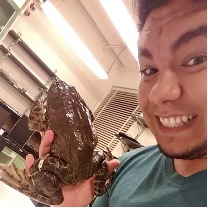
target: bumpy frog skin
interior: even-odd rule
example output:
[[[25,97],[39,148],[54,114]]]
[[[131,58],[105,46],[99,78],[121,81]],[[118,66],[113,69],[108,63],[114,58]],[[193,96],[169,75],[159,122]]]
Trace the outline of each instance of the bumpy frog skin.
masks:
[[[99,152],[94,150],[97,143],[97,137],[92,123],[94,119],[93,114],[84,101],[77,92],[75,88],[58,79],[56,79],[52,84],[48,93],[46,106],[44,107],[42,99],[38,99],[34,104],[31,109],[29,117],[29,128],[40,132],[44,132],[48,129],[52,129],[55,133],[55,137],[51,147],[51,152],[43,157],[35,161],[34,165],[30,169],[31,175],[29,178],[24,170],[19,170],[13,165],[0,164],[0,180],[17,190],[39,202],[51,205],[56,205],[61,203],[63,199],[61,188],[64,185],[74,185],[89,178],[95,174],[94,187],[94,193],[98,196],[103,194],[107,189],[114,175],[109,173],[107,161],[112,159],[110,152]]]

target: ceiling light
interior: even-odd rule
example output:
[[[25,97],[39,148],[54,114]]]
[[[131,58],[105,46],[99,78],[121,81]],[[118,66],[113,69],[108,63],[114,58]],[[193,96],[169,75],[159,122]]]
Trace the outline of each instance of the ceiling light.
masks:
[[[50,1],[47,1],[40,6],[43,10],[48,19],[50,20],[53,25],[65,40],[68,44],[76,53],[89,68],[99,79],[107,79],[108,77],[107,73],[105,71],[99,63],[79,37],[73,29],[63,17],[59,12],[52,4]]]
[[[135,22],[134,22],[129,13],[127,9],[122,0],[111,0],[113,1],[107,0],[100,0],[100,2],[102,5],[107,14],[117,30],[125,43],[136,60],[138,60],[138,53],[137,44],[138,34]]]

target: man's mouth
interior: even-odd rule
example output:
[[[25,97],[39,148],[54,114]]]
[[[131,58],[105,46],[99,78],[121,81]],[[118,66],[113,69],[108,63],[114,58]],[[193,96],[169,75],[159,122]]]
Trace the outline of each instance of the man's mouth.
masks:
[[[163,126],[170,128],[172,128],[176,127],[181,126],[191,121],[194,117],[193,115],[181,115],[183,116],[169,117],[167,118],[163,117],[159,117],[159,119]]]

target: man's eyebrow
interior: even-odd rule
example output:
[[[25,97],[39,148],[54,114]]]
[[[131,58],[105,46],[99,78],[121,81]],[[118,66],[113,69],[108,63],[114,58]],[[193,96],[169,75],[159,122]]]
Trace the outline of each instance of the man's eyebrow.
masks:
[[[201,35],[205,35],[206,37],[207,33],[207,27],[206,25],[202,25],[197,28],[187,32],[178,38],[178,40],[172,45],[171,46],[171,50],[174,51],[175,51],[180,48],[181,45],[184,44],[188,43],[188,42],[196,37]]]
[[[138,55],[141,56],[151,59],[153,58],[153,56],[149,50],[145,48],[139,48],[138,51]]]

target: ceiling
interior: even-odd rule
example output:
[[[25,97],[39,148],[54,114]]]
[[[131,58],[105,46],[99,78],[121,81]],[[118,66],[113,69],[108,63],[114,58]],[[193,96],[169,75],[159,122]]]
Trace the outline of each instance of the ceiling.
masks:
[[[138,67],[137,62],[131,53],[126,46],[124,42],[115,28],[108,17],[99,1],[100,0],[51,0],[51,1],[73,28],[90,50],[96,58],[101,65],[102,65],[108,74],[115,63],[120,63],[118,70],[128,72],[138,72]],[[126,6],[132,17],[135,18],[132,11],[132,0],[122,0]],[[122,19],[121,22],[122,25]]]

